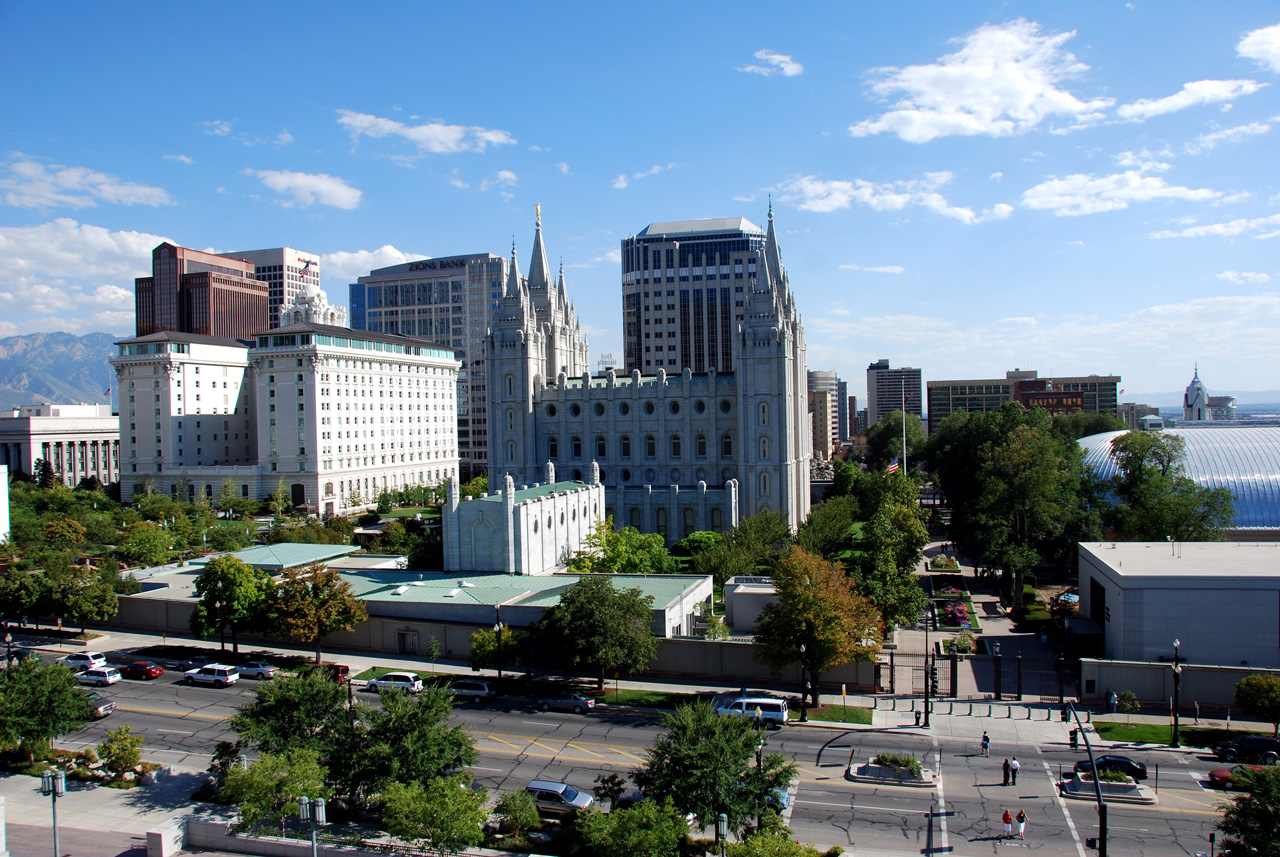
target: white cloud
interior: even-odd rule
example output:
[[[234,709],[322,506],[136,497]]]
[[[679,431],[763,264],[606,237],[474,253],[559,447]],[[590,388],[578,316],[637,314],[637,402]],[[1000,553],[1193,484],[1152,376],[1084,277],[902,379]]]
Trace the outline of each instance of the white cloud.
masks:
[[[874,183],[861,179],[849,180],[822,180],[812,176],[795,177],[779,186],[780,200],[803,210],[825,213],[851,207],[854,202],[866,205],[877,211],[898,211],[911,206],[920,206],[970,225],[1008,218],[1013,211],[1013,206],[1004,203],[998,204],[978,215],[971,208],[952,206],[937,190],[954,179],[952,172],[927,173],[924,179],[899,181],[890,183]]]
[[[905,267],[894,265],[865,267],[860,265],[849,263],[851,264],[843,264],[838,267],[842,270],[850,270],[868,272],[892,274],[900,274],[905,271]]]
[[[1215,148],[1219,143],[1234,143],[1249,137],[1267,133],[1270,129],[1270,125],[1265,122],[1253,122],[1248,124],[1206,133],[1185,144],[1188,153],[1195,154]]]
[[[628,185],[626,174],[619,174],[612,183],[612,187],[616,189],[625,189]]]
[[[1109,98],[1083,100],[1056,85],[1066,78],[1084,73],[1089,67],[1061,47],[1076,31],[1042,36],[1039,24],[1020,19],[1000,25],[987,24],[959,39],[960,49],[932,64],[876,69],[881,78],[871,88],[884,99],[900,93],[902,97],[887,112],[849,127],[852,136],[862,136],[890,132],[909,142],[921,143],[943,136],[989,135],[995,137],[1024,133],[1052,115],[1066,117],[1075,127],[1100,121],[1104,110],[1115,102]]]
[[[1258,60],[1263,65],[1276,72],[1280,72],[1280,24],[1255,30],[1247,34],[1239,43],[1237,47],[1237,52],[1239,56]]]
[[[996,181],[1002,181],[1003,177],[1003,172],[998,171],[993,173],[989,176],[989,180]]]
[[[292,197],[279,203],[286,208],[298,207],[305,208],[314,203],[350,210],[358,206],[363,192],[350,186],[341,178],[325,174],[312,174],[290,171],[245,169],[244,174],[257,176],[267,188]]]
[[[47,166],[34,160],[20,160],[9,164],[10,176],[0,180],[0,189],[5,190],[4,202],[12,206],[46,208],[60,206],[79,208],[96,206],[98,200],[116,204],[131,205],[137,204],[155,206],[173,204],[172,200],[163,188],[122,181],[114,176],[85,168],[56,165]]]
[[[460,188],[469,188],[470,184],[461,178],[459,168],[456,168],[448,173],[448,181],[452,186]]]
[[[80,223],[68,218],[60,218],[36,226],[0,227],[0,285],[22,285],[38,281],[90,278],[131,282],[134,277],[148,275],[151,265],[151,253],[155,246],[170,239],[157,235],[132,231],[111,231],[104,228]]]
[[[1202,80],[1184,84],[1181,91],[1168,97],[1157,99],[1142,99],[1134,103],[1122,105],[1115,111],[1120,118],[1140,121],[1195,106],[1227,101],[1256,92],[1268,84],[1260,84],[1253,80]]]
[[[1217,274],[1217,278],[1230,282],[1237,285],[1246,283],[1253,284],[1259,284],[1268,282],[1271,278],[1269,274],[1265,273],[1248,271],[1242,272],[1228,270]]]
[[[206,128],[205,133],[218,136],[229,136],[232,130],[232,123],[224,120],[214,120],[201,123]]]
[[[739,66],[738,71],[769,76],[779,73],[786,77],[794,77],[804,72],[803,66],[789,55],[782,54],[766,49],[762,49],[753,54],[756,58],[769,64],[765,66],[753,65]]]
[[[194,163],[193,159],[185,155],[163,155],[164,159],[181,163],[185,165],[191,165]]]
[[[629,176],[626,174],[621,174],[612,182],[612,186],[616,189],[623,189],[627,187],[630,181],[640,180],[660,173],[669,170],[677,168],[680,165],[676,163],[669,163],[665,165],[656,164],[645,170],[633,173]]]
[[[294,142],[294,138],[287,129],[283,129],[277,136],[275,140],[277,145],[284,146]]]
[[[616,247],[605,251],[600,255],[583,262],[578,262],[566,264],[565,267],[570,268],[591,268],[600,263],[621,264],[621,249]]]
[[[564,162],[560,162],[556,164],[557,169],[564,175],[568,175],[570,172],[570,167],[568,163]]]
[[[321,254],[321,264],[320,268],[323,277],[350,282],[357,277],[365,275],[374,270],[411,261],[416,261],[431,258],[425,255],[402,252],[388,243],[375,250],[341,251]]]
[[[1204,237],[1234,237],[1248,233],[1261,233],[1270,226],[1280,226],[1280,214],[1265,217],[1234,220],[1226,223],[1208,224],[1189,227],[1180,231],[1167,230],[1154,232],[1149,235],[1153,238]],[[1256,234],[1252,237],[1265,238],[1275,237],[1276,233],[1271,232],[1263,234]]]
[[[497,146],[517,143],[507,131],[471,126],[451,125],[438,122],[415,125],[408,125],[391,119],[340,109],[338,122],[357,140],[362,136],[381,138],[389,136],[398,136],[414,144],[420,152],[432,154],[450,154],[467,151],[484,152],[490,145]]]
[[[1021,203],[1025,207],[1037,210],[1049,210],[1058,216],[1077,216],[1126,209],[1131,203],[1162,199],[1176,199],[1201,202],[1213,201],[1224,197],[1221,192],[1210,189],[1194,189],[1169,184],[1164,178],[1147,175],[1148,171],[1163,171],[1169,169],[1169,164],[1153,160],[1150,153],[1144,150],[1140,153],[1126,152],[1117,157],[1118,164],[1132,168],[1121,173],[1099,176],[1091,174],[1074,174],[1061,178],[1053,177],[1027,190],[1022,194]]]
[[[481,182],[480,188],[481,192],[487,190],[491,187],[509,187],[514,186],[517,182],[517,176],[512,170],[501,170],[491,179],[487,179]]]

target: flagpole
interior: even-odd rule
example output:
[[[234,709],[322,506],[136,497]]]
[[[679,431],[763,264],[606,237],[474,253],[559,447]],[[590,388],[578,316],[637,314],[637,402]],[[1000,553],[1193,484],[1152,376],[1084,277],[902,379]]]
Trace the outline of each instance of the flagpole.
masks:
[[[902,440],[903,444],[902,461],[902,472],[906,475],[908,467],[907,451],[906,432],[906,421],[907,417],[906,408],[905,377],[900,377],[902,389]]]

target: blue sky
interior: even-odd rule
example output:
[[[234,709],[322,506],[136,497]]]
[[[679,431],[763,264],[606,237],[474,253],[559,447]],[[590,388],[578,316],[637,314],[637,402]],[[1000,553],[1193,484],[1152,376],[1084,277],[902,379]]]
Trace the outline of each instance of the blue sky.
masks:
[[[594,353],[621,353],[618,240],[654,221],[743,215],[763,226],[771,194],[784,256],[806,325],[810,369],[837,369],[862,396],[867,363],[880,358],[922,368],[926,379],[998,377],[1015,367],[1059,375],[1121,373],[1128,395],[1182,389],[1196,361],[1210,389],[1274,390],[1280,346],[1280,10],[1274,2],[820,4],[657,3],[636,4],[0,4],[0,335],[54,330],[132,332],[132,278],[149,273],[149,251],[161,239],[215,251],[289,245],[323,254],[322,279],[332,301],[345,304],[353,277],[411,257],[509,251],[513,235],[526,269],[536,203],[541,203],[548,254],[562,262]]]

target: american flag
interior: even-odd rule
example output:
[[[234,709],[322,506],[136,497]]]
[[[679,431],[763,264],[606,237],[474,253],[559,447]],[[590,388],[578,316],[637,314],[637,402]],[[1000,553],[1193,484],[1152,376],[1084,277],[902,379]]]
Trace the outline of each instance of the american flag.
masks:
[[[899,457],[895,456],[893,460],[890,462],[885,471],[886,475],[898,472],[899,468]]]

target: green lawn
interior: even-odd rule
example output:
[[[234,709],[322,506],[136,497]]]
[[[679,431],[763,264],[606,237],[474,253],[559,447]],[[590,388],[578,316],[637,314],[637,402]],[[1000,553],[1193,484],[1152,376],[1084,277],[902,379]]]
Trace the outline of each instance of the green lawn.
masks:
[[[439,506],[432,506],[428,507],[410,507],[395,509],[389,512],[383,513],[383,517],[392,518],[411,518],[420,513],[425,518],[433,518],[440,517],[441,512]]]
[[[234,654],[230,648],[225,650],[182,645],[153,645],[135,649],[129,655],[136,660],[184,661],[200,655],[213,658],[224,664],[237,666],[246,662],[262,660],[288,671],[294,670],[310,662],[310,659],[302,656],[288,656],[271,652],[256,651],[242,646],[240,654]]]
[[[674,710],[679,704],[693,703],[697,697],[691,694],[633,689],[621,689],[616,691],[606,688],[605,693],[588,692],[602,703],[609,704],[668,709]]]
[[[808,711],[808,719],[829,722],[835,722],[864,725],[872,725],[872,709],[856,706],[830,705],[823,708],[815,709],[811,707]],[[792,719],[798,718],[798,711],[792,710],[791,715]]]
[[[1100,737],[1108,741],[1120,741],[1134,743],[1168,744],[1171,740],[1171,724],[1151,724],[1145,723],[1127,724],[1122,721],[1095,721],[1094,725]],[[1207,747],[1214,743],[1245,734],[1252,734],[1270,737],[1272,733],[1262,732],[1250,732],[1245,730],[1235,729],[1229,731],[1225,729],[1181,726],[1179,730],[1180,742],[1186,746],[1199,747]]]

